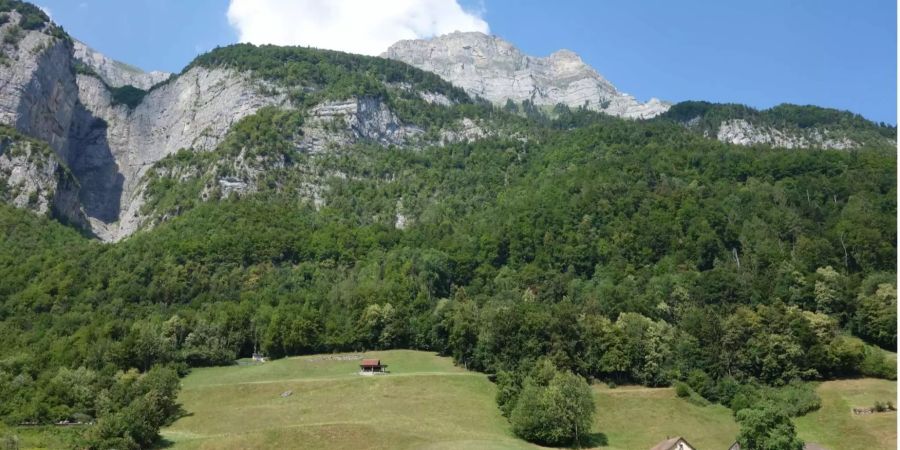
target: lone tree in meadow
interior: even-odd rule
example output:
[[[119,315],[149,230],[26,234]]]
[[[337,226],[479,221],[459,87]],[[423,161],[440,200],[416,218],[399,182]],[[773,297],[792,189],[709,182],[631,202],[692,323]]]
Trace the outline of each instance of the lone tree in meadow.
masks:
[[[804,442],[798,438],[793,424],[787,414],[772,404],[764,404],[758,407],[748,408],[738,411],[736,417],[741,429],[737,440],[741,449],[752,450],[803,450]]]
[[[514,433],[526,440],[540,444],[555,446],[578,443],[589,433],[593,419],[595,407],[591,389],[583,378],[568,371],[562,372],[553,368],[551,377],[543,370],[526,378],[510,416]]]

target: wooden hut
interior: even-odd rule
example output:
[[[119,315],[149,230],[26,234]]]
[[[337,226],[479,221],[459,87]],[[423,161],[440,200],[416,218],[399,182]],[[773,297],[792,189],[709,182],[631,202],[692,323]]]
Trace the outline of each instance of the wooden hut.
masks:
[[[386,373],[387,364],[382,364],[379,359],[363,359],[359,365],[361,375],[367,375],[382,374]]]

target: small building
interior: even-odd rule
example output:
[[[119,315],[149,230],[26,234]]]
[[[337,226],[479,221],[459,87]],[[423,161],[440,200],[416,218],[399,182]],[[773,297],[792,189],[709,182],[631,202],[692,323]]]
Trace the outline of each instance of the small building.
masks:
[[[649,450],[697,450],[683,438],[681,437],[673,437],[659,443]]]
[[[367,375],[382,374],[386,373],[386,368],[389,367],[385,364],[382,364],[379,359],[363,359],[359,366],[361,375]]]

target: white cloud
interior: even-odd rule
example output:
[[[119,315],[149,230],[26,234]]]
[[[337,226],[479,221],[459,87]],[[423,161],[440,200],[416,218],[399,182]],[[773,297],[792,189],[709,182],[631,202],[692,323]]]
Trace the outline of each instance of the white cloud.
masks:
[[[464,10],[456,0],[230,0],[227,16],[229,21],[238,32],[240,41],[258,44],[301,45],[372,55],[380,54],[397,41],[404,39],[424,38],[456,31],[479,31],[487,33],[490,27],[478,14]]]

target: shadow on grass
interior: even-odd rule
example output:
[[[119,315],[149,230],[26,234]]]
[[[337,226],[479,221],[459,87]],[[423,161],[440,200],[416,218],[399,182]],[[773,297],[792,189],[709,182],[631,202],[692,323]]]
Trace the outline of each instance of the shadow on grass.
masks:
[[[606,435],[601,432],[596,433],[592,433],[586,436],[581,440],[580,445],[575,448],[580,448],[587,447],[585,448],[603,447],[608,445],[608,439]]]
[[[156,443],[156,444],[151,448],[155,450],[162,449],[166,449],[174,447],[175,444],[174,441],[170,440],[166,438],[160,438]]]

